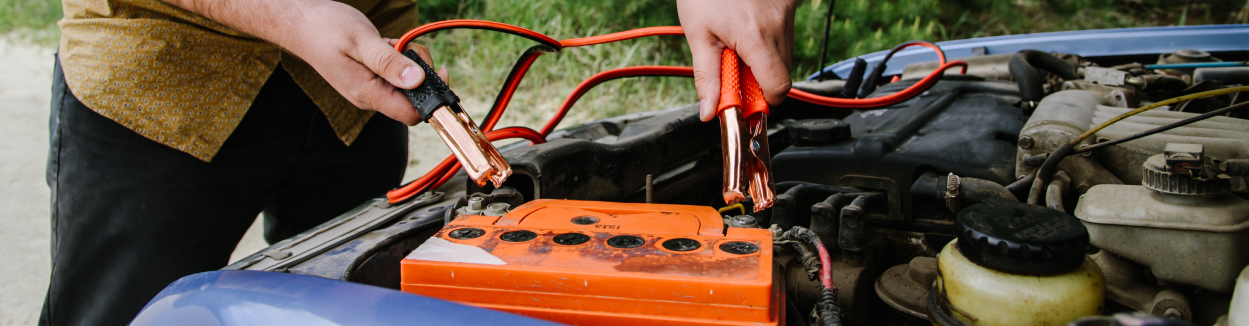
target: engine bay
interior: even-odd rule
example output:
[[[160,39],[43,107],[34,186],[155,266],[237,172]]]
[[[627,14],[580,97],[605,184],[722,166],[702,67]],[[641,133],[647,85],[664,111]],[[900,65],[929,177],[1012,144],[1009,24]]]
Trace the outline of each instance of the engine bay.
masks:
[[[1249,322],[1249,288],[1249,186],[1249,110],[1223,110],[1249,101],[1249,96],[1233,87],[1249,85],[1249,67],[1190,67],[1185,65],[1246,60],[1249,53],[1187,50],[1147,55],[1088,57],[1032,50],[968,57],[966,75],[951,71],[921,94],[896,104],[864,109],[832,108],[791,100],[772,110],[768,135],[776,197],[774,206],[755,213],[749,203],[728,206],[721,197],[720,133],[715,123],[699,122],[697,104],[608,118],[553,132],[540,145],[522,142],[498,148],[514,172],[501,186],[478,186],[461,173],[442,186],[397,204],[383,198],[226,267],[319,276],[384,287],[563,323],[589,325],[613,324],[930,325],[1106,325],[1131,318],[1183,325],[1224,325]],[[888,96],[913,85],[941,65],[933,61],[910,63],[894,81],[881,80],[869,97]],[[835,98],[858,86],[844,78],[798,82],[794,88]],[[1179,101],[1117,120],[1120,115],[1174,98],[1218,90],[1226,93]]]

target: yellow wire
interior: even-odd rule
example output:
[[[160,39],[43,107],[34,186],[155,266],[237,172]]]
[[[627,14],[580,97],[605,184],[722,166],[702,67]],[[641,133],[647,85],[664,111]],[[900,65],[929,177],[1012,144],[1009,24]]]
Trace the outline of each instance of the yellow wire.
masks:
[[[736,204],[720,208],[718,210],[719,213],[724,213],[730,211],[734,209],[740,209],[742,216],[746,214],[744,207],[740,202]]]
[[[1074,145],[1090,137],[1094,134],[1112,124],[1137,114],[1163,106],[1187,100],[1231,93],[1249,91],[1249,86],[1243,86],[1196,93],[1169,99],[1151,104],[1128,112],[1113,118],[1102,123],[1073,140],[1070,144]]]

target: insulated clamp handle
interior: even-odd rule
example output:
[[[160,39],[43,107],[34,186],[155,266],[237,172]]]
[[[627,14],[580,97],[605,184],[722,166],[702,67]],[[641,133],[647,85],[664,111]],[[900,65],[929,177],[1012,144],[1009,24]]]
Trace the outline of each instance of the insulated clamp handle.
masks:
[[[418,56],[415,51],[411,50],[403,51],[403,55],[414,61],[421,67],[425,74],[425,79],[419,86],[413,89],[401,89],[415,107],[422,120],[426,122],[432,117],[434,111],[441,107],[458,108],[455,104],[461,100],[453,93],[444,81],[440,79],[432,67]]]
[[[758,113],[769,114],[769,107],[763,95],[761,88],[756,80],[750,67],[742,63],[738,55],[733,50],[725,48],[722,53],[721,70],[720,100],[716,110],[720,111],[737,106],[742,109],[744,116],[748,116]]]

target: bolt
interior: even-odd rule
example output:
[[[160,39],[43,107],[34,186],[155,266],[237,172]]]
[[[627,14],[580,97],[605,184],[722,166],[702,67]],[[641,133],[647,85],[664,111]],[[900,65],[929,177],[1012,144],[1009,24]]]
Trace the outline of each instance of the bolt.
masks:
[[[1029,136],[1024,136],[1019,139],[1018,143],[1019,147],[1024,149],[1028,149],[1032,148],[1035,144],[1035,143],[1034,139]]]
[[[751,144],[751,148],[756,151],[760,150],[761,146],[758,141],[752,141]]]
[[[1084,157],[1089,157],[1092,155],[1092,151],[1084,151],[1086,152],[1081,152],[1080,155]],[[1082,149],[1090,146],[1087,144],[1083,144],[1085,145],[1079,145],[1081,146],[1077,149]]]
[[[1168,308],[1164,311],[1163,315],[1165,318],[1172,319],[1178,319],[1176,320],[1182,319],[1182,314],[1180,310],[1172,307],[1173,308]]]
[[[757,222],[755,217],[750,215],[739,215],[737,216],[733,216],[730,220],[734,227],[744,227],[742,228],[757,227]]]
[[[482,215],[491,216],[502,216],[507,212],[511,205],[504,203],[492,203],[488,205]]]
[[[475,211],[479,211],[483,210],[484,206],[484,198],[480,197],[470,197],[468,200],[468,204],[469,210]]]
[[[1091,188],[1090,184],[1086,182],[1080,182],[1077,186],[1077,190],[1080,194],[1084,194],[1088,192],[1089,188]]]

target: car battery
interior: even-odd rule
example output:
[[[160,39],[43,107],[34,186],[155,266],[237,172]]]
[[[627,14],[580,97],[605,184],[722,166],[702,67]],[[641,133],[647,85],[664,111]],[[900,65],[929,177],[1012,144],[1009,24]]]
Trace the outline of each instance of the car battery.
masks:
[[[402,291],[563,323],[579,325],[772,325],[783,324],[784,298],[780,276],[773,261],[772,233],[766,229],[725,228],[719,213],[710,207],[561,200],[535,200],[520,206],[502,216],[460,216],[412,252],[401,262]]]

